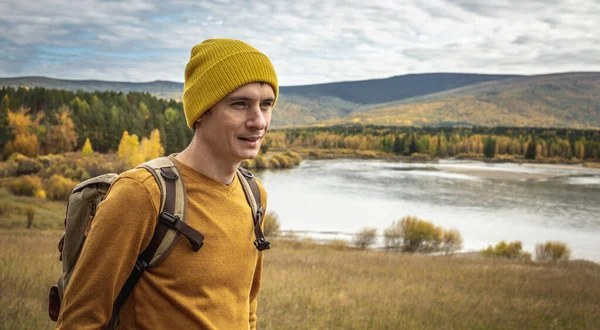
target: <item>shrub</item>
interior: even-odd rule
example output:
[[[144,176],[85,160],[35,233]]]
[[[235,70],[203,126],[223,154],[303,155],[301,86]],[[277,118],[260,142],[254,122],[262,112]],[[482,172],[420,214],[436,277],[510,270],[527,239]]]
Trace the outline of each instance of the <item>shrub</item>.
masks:
[[[448,230],[444,230],[442,236],[441,249],[445,254],[452,252],[462,249],[463,240],[461,234],[455,229]]]
[[[256,168],[256,161],[253,159],[246,159],[241,162],[240,166],[247,169],[252,169]]]
[[[15,161],[5,161],[7,162],[0,163],[0,177],[12,177],[17,176],[18,170],[18,163]]]
[[[42,184],[41,179],[38,177],[27,175],[25,175],[12,180],[8,185],[8,189],[15,195],[30,196],[34,196],[37,190],[41,190]]]
[[[35,210],[32,206],[28,206],[25,211],[27,218],[27,229],[29,229],[32,227],[35,215]]]
[[[38,160],[34,158],[29,158],[21,154],[14,154],[10,158],[17,163],[18,168],[17,175],[25,175],[34,174],[40,171],[42,167],[42,163]]]
[[[266,212],[268,213],[264,216],[263,225],[263,232],[265,236],[277,236],[280,229],[280,224],[277,213],[272,212]]]
[[[523,251],[521,241],[515,241],[507,244],[504,240],[493,246],[491,245],[480,253],[486,257],[498,257],[512,259],[522,259],[527,260],[531,258],[530,254]]]
[[[407,252],[432,252],[438,249],[442,239],[443,232],[441,228],[435,226],[433,223],[422,220],[416,217],[406,216],[400,220],[398,224],[402,233],[403,241],[403,250]]]
[[[544,243],[536,244],[535,253],[536,257],[536,261],[543,262],[565,262],[569,260],[570,256],[570,250],[565,243],[560,242],[556,241],[548,241]]]
[[[267,160],[262,156],[258,155],[255,159],[257,169],[265,169],[269,168]]]
[[[42,199],[46,199],[47,196],[45,191],[41,189],[37,190],[34,194],[34,197]]]
[[[384,245],[387,250],[400,250],[402,247],[403,239],[402,241],[403,235],[402,228],[399,221],[398,222],[394,221],[391,226],[385,229],[383,233],[384,239]]]
[[[273,157],[271,158],[270,158],[268,162],[269,162],[269,168],[273,168],[277,169],[281,167],[282,167],[280,162],[277,158]]]
[[[71,192],[77,183],[69,179],[55,174],[46,182],[46,186],[47,194],[48,198],[52,200],[64,200],[66,201]]]
[[[276,158],[279,162],[281,164],[281,168],[288,168],[292,167],[296,165],[294,159],[288,156],[282,155],[276,155],[272,158]]]
[[[366,227],[362,229],[355,235],[354,245],[359,248],[364,249],[365,249],[374,244],[376,240],[377,234],[377,229],[375,228],[368,228]]]
[[[286,156],[290,158],[294,161],[294,165],[299,165],[302,159],[300,155],[298,153],[289,151],[282,154],[284,156]]]

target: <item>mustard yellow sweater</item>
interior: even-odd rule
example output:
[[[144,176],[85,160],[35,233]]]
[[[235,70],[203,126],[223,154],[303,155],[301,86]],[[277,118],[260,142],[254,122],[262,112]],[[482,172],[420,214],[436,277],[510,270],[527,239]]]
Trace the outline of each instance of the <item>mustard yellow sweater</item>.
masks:
[[[198,252],[193,252],[187,239],[181,238],[170,255],[158,266],[146,271],[122,309],[120,329],[256,329],[257,296],[260,286],[262,270],[262,255],[253,245],[254,236],[251,211],[237,176],[229,186],[213,180],[178,162],[187,193],[187,215],[186,222],[205,236],[204,245]],[[98,329],[108,324],[114,301],[132,269],[137,257],[149,243],[155,229],[160,203],[160,191],[152,175],[143,168],[124,172],[114,183],[106,198],[100,205],[73,275],[66,290],[56,329]],[[266,210],[266,192],[259,182],[263,204]]]

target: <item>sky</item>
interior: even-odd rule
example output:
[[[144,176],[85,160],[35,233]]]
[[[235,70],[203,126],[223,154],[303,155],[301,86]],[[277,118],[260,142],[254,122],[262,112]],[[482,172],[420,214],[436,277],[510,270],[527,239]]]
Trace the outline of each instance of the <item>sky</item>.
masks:
[[[600,71],[600,0],[415,0],[393,1],[338,0],[160,1],[131,0],[125,1],[93,0],[1,0],[0,5],[0,77],[39,76],[66,79],[90,79],[141,82],[164,80],[183,82],[183,73],[193,46],[209,38],[233,38],[245,41],[270,57],[277,71],[280,84],[284,86],[381,78],[414,73],[448,72],[526,75],[578,71]]]

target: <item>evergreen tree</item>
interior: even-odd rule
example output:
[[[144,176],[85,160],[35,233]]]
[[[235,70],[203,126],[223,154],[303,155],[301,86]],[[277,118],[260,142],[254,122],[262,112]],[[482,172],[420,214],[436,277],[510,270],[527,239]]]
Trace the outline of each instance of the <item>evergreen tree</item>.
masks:
[[[488,136],[488,138],[484,140],[484,154],[486,158],[494,158],[495,154],[496,140],[494,139],[490,136]]]
[[[414,132],[411,136],[410,142],[408,155],[412,155],[413,153],[417,153],[418,151],[417,138],[415,133]]]
[[[536,157],[537,140],[535,136],[533,136],[533,137],[528,144],[525,156],[526,159],[535,159]]]
[[[402,154],[404,151],[404,142],[403,138],[399,137],[400,136],[395,136],[394,141],[393,152],[396,154]]]
[[[10,105],[10,99],[8,95],[9,94],[5,94],[0,105],[0,151],[3,150],[6,143],[13,138],[10,130],[8,116]]]

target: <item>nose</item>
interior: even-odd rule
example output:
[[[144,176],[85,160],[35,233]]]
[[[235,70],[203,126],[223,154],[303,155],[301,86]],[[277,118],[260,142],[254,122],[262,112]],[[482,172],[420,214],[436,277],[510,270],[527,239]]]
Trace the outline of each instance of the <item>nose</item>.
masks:
[[[255,130],[264,130],[267,126],[267,122],[268,120],[266,112],[262,111],[259,104],[254,104],[249,112],[249,117],[246,122],[248,128]]]

